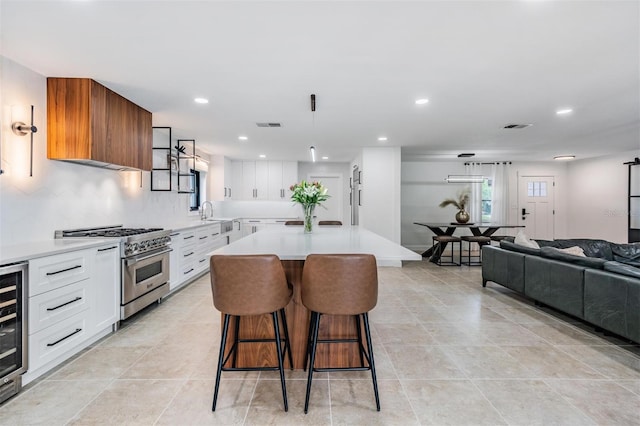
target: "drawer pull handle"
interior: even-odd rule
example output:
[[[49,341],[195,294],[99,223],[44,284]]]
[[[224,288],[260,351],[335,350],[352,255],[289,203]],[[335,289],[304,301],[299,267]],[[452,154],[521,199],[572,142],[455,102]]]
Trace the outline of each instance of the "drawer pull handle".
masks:
[[[218,231],[217,233],[213,233],[212,236],[216,236],[220,234]]]
[[[201,240],[208,238],[208,236],[204,236],[202,237],[198,238]]]
[[[168,236],[171,237],[172,237],[180,235],[180,233],[173,233]]]
[[[194,269],[192,268],[187,271],[183,273],[186,274],[184,275],[191,273]]]
[[[79,296],[72,300],[57,306],[52,308],[47,308],[47,311],[53,311],[70,304],[83,299],[80,297]]]
[[[116,248],[119,246],[113,246],[111,247],[98,249],[97,251],[100,252],[111,250]]]
[[[199,260],[199,263],[205,262],[206,260],[207,259],[203,259]]]
[[[195,237],[192,235],[190,236],[184,237],[183,239],[185,240],[190,239]]]
[[[64,337],[52,343],[48,343],[47,346],[49,347],[54,346],[65,340],[82,331],[82,329],[78,328],[75,331]]]
[[[184,257],[186,257],[190,256],[194,254],[194,252],[190,252],[190,253],[184,255]]]
[[[77,269],[82,267],[82,265],[77,265],[72,267],[71,267],[54,272],[47,272],[46,275],[49,276],[54,275],[72,270]]]

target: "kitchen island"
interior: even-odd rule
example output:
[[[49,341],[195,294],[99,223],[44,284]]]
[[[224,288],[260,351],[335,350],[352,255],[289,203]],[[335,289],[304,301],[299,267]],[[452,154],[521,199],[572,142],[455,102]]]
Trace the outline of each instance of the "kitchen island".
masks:
[[[301,302],[301,291],[302,273],[306,256],[312,254],[368,253],[375,256],[379,266],[401,266],[401,261],[418,261],[422,259],[421,255],[405,248],[370,231],[356,226],[330,227],[315,227],[312,234],[304,234],[302,226],[262,230],[216,250],[210,254],[237,255],[264,254],[276,254],[281,260],[289,283],[293,288],[293,297],[286,309],[293,358],[294,368],[302,369],[306,355],[306,343],[310,314]],[[318,345],[316,360],[316,367],[343,367],[360,363],[356,344]],[[269,366],[278,365],[273,343],[241,344],[237,360],[238,366]],[[353,317],[331,316],[324,316],[321,322],[320,338],[344,338],[356,336],[355,321]],[[272,338],[273,330],[269,316],[242,317],[240,329],[240,338]],[[233,335],[233,320],[229,332],[228,348]]]

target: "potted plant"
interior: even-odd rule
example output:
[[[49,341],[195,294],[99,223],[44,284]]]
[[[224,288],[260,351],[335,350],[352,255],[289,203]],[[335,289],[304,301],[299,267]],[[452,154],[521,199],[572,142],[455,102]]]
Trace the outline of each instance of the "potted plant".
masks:
[[[439,204],[440,207],[443,208],[449,205],[455,206],[458,210],[455,216],[457,223],[463,224],[468,222],[470,218],[468,213],[465,208],[469,201],[470,195],[470,191],[467,187],[458,192],[456,198],[450,198],[446,199]]]
[[[291,200],[302,205],[304,217],[304,233],[312,233],[312,221],[314,210],[316,205],[321,205],[321,202],[325,201],[330,197],[327,193],[327,188],[323,186],[320,182],[308,182],[304,180],[299,183],[294,184],[289,188],[292,192]]]

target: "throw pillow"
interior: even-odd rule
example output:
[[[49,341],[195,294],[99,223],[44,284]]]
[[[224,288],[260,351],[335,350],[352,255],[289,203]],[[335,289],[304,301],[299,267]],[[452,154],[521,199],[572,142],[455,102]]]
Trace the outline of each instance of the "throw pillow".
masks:
[[[533,240],[530,239],[523,231],[519,231],[515,237],[514,242],[516,244],[530,248],[536,249],[540,248],[537,242]]]
[[[577,246],[561,249],[556,249],[556,250],[569,254],[582,257],[586,257],[584,251],[581,247]]]

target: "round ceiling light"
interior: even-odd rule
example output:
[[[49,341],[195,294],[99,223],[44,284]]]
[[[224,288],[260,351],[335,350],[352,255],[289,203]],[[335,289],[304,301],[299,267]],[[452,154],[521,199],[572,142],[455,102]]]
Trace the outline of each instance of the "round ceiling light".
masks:
[[[201,104],[207,104],[209,102],[208,99],[200,97],[198,97],[194,99],[195,102]]]
[[[563,115],[571,113],[574,110],[570,108],[565,108],[563,109],[557,110],[556,113],[558,115]]]
[[[554,160],[560,160],[558,161],[565,160],[571,160],[575,159],[575,155],[564,155],[560,156],[556,156],[555,155]]]
[[[429,101],[429,100],[425,98],[420,98],[422,99],[417,99],[415,102],[416,105],[423,105],[428,103]]]
[[[246,136],[239,136],[238,139],[242,141],[244,141],[248,140],[248,137]]]
[[[383,136],[382,137],[378,137],[378,139],[377,140],[381,142],[387,141],[388,139],[387,137]]]

